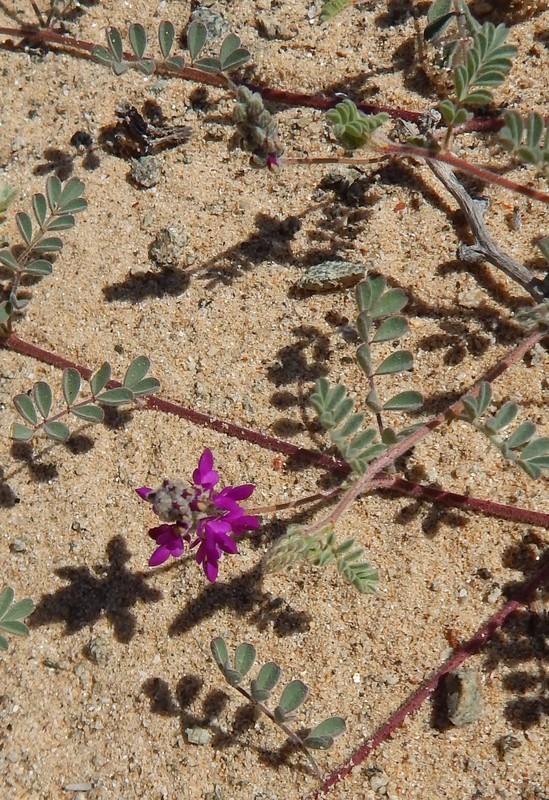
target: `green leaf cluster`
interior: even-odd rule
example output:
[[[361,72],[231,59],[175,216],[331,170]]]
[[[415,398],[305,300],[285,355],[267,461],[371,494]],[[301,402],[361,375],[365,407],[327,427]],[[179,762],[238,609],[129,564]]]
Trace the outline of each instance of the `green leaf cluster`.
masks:
[[[74,368],[64,369],[62,377],[62,390],[66,409],[51,416],[53,401],[53,391],[47,382],[41,381],[35,383],[29,394],[18,394],[13,399],[14,405],[26,424],[13,423],[10,437],[19,442],[29,442],[41,431],[49,438],[58,442],[66,442],[70,435],[70,430],[65,424],[59,421],[59,417],[71,413],[79,419],[89,423],[100,423],[104,417],[102,406],[116,407],[133,403],[139,398],[152,394],[160,388],[159,380],[147,376],[150,366],[149,359],[145,356],[140,356],[133,360],[126,371],[122,387],[105,389],[111,378],[111,367],[106,361],[89,377],[90,396],[83,400],[77,401],[82,386],[80,373]]]
[[[21,278],[26,275],[41,278],[52,273],[52,262],[44,256],[62,251],[63,243],[61,237],[49,235],[75,227],[75,214],[85,210],[88,204],[82,196],[85,186],[78,178],[71,178],[63,185],[56,176],[51,176],[46,181],[45,194],[37,193],[32,198],[33,221],[30,214],[23,212],[16,213],[16,223],[24,244],[23,250],[17,254],[13,247],[0,250],[0,268],[14,276],[8,300],[0,303],[0,324],[5,324],[14,312],[22,310],[27,304],[28,300],[18,299],[17,294]]]
[[[263,100],[260,94],[251,92],[247,87],[242,86],[237,89],[236,96],[237,102],[233,111],[233,121],[236,126],[241,148],[247,152],[251,152],[255,163],[264,166],[271,155],[278,159],[283,153],[283,147],[279,137],[277,124],[270,113],[264,106]]]
[[[148,42],[148,35],[143,25],[139,23],[131,23],[128,28],[128,38],[133,55],[129,60],[124,55],[122,36],[118,28],[111,26],[106,29],[107,48],[98,45],[93,48],[92,55],[98,62],[111,67],[115,75],[121,75],[131,68],[137,69],[141,74],[150,75],[154,72],[156,64],[154,59],[144,57]],[[162,51],[167,48],[168,56],[174,37],[174,32],[172,23],[161,22],[159,28],[159,44]],[[171,44],[170,41],[170,30],[171,32]]]
[[[512,59],[517,49],[505,43],[509,32],[503,24],[495,26],[491,22],[486,22],[472,33],[472,37],[464,55],[463,61],[453,69],[453,80],[457,104],[448,99],[439,103],[439,110],[449,128],[465,122],[473,116],[463,106],[475,106],[489,104],[492,100],[492,88],[503,82],[512,65]]]
[[[256,651],[252,644],[245,642],[238,645],[231,666],[227,646],[222,636],[211,640],[210,648],[215,661],[228,684],[233,687],[237,687],[278,725],[283,726],[295,720],[297,710],[307,699],[309,692],[307,685],[302,680],[293,680],[284,687],[274,710],[270,712],[262,705],[269,699],[281,676],[281,668],[274,662],[268,662],[261,667],[256,678],[251,681],[249,691],[241,687],[244,678],[255,663]],[[340,717],[329,717],[309,731],[305,738],[299,739],[300,745],[306,749],[328,749],[333,745],[335,738],[345,731],[345,721]]]
[[[352,100],[347,98],[326,113],[326,117],[334,125],[334,133],[341,146],[346,150],[353,150],[367,146],[377,149],[373,135],[376,130],[389,119],[389,115],[384,112],[373,115],[367,115],[360,111]]]
[[[354,0],[327,0],[323,5],[320,17],[321,23],[327,22],[353,3]]]
[[[387,450],[386,445],[376,440],[379,432],[373,427],[363,430],[362,426],[365,418],[363,412],[353,413],[354,400],[348,396],[346,387],[342,384],[331,384],[326,378],[322,377],[315,383],[315,390],[310,399],[311,404],[318,414],[320,422],[327,431],[332,441],[357,476],[363,474],[369,462]]]
[[[31,614],[34,609],[34,603],[27,598],[14,603],[14,590],[10,587],[5,587],[0,594],[0,630],[6,633],[21,636],[27,636],[29,632],[27,625],[22,620]],[[8,642],[4,636],[0,634],[0,650],[8,651]]]
[[[132,53],[129,59],[124,53],[122,36],[118,28],[111,26],[106,30],[107,47],[97,46],[93,48],[92,54],[98,62],[110,66],[116,75],[120,75],[133,68],[146,75],[150,75],[156,70],[156,60],[145,56],[148,40],[148,36],[144,26],[139,23],[131,23],[128,28],[128,38]],[[241,46],[240,38],[235,34],[227,34],[221,45],[219,55],[214,58],[198,58],[207,40],[207,29],[202,23],[194,21],[190,25],[187,32],[187,43],[193,65],[207,72],[214,73],[230,71],[242,65],[251,57],[250,52]],[[173,24],[167,20],[159,23],[158,42],[162,57],[162,66],[178,72],[185,66],[184,57],[171,55],[175,39],[175,30]]]
[[[313,533],[308,533],[302,525],[290,525],[284,535],[279,538],[266,554],[264,560],[264,568],[270,572],[281,571],[292,564],[307,561],[317,566],[323,566],[334,562],[341,575],[361,593],[370,594],[375,592],[379,581],[378,574],[368,561],[364,560],[365,550],[351,537],[338,545],[331,525],[327,525]]]
[[[241,46],[241,40],[236,34],[230,33],[225,37],[220,47],[219,55],[215,57],[199,57],[207,41],[208,34],[206,26],[202,22],[194,21],[189,26],[187,32],[187,44],[193,66],[211,73],[227,72],[241,66],[250,59],[251,55],[250,51]]]
[[[480,422],[480,417],[485,414],[492,400],[492,392],[491,385],[487,382],[482,382],[479,393],[474,397],[468,394],[463,400],[464,410],[458,417],[472,424],[475,428],[485,434],[491,442],[505,458],[521,467],[531,478],[539,478],[544,469],[549,469],[549,438],[535,436],[536,427],[534,423],[527,420],[518,425],[507,439],[500,433],[515,420],[520,407],[512,401],[505,402],[494,416],[489,417],[485,422]]]
[[[409,371],[413,368],[413,356],[409,350],[396,350],[374,367],[371,345],[389,341],[397,341],[410,331],[406,318],[399,313],[408,302],[405,292],[397,288],[387,288],[386,278],[380,276],[369,276],[357,286],[356,297],[359,313],[357,321],[357,330],[362,343],[357,350],[357,360],[371,387],[366,399],[366,405],[376,415],[384,411],[417,411],[423,405],[423,397],[419,392],[409,390],[398,393],[383,403],[379,399],[375,384],[375,377]],[[382,434],[382,441],[388,445],[409,434],[411,428],[397,434],[390,429],[383,429]]]
[[[464,60],[473,35],[482,27],[471,14],[465,0],[435,0],[427,12],[427,24],[423,35],[425,40],[436,46],[440,46],[442,51],[442,62],[445,67],[449,68]]]
[[[498,142],[509,152],[525,163],[536,166],[539,171],[549,176],[549,123],[545,122],[544,118],[540,113],[531,112],[524,122],[520,114],[514,111],[505,111],[504,117],[505,124],[498,133]]]

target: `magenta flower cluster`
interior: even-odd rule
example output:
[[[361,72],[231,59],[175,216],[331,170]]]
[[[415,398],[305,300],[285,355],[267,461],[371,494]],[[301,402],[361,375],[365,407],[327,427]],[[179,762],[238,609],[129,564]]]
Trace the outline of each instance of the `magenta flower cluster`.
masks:
[[[256,516],[246,514],[239,501],[247,499],[254,490],[253,484],[227,486],[217,492],[213,489],[220,479],[217,471],[213,469],[213,454],[209,449],[205,449],[192,476],[192,482],[164,480],[160,488],[156,490],[146,487],[136,489],[139,496],[152,504],[154,512],[162,520],[162,524],[149,530],[148,535],[155,540],[157,546],[148,562],[150,566],[160,565],[170,557],[177,558],[183,554],[186,543],[190,549],[196,548],[195,559],[202,567],[209,581],[214,583],[218,574],[218,563],[223,553],[237,553],[237,547],[234,537],[238,537],[248,530],[256,529],[260,524]]]

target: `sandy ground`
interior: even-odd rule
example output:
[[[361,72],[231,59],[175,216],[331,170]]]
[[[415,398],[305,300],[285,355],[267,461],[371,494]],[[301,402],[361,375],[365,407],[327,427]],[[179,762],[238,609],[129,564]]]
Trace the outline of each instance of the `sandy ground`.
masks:
[[[533,572],[548,542],[543,529],[436,507],[402,498],[361,498],[338,525],[338,535],[358,537],[382,578],[377,595],[361,597],[330,569],[294,568],[283,574],[262,576],[258,564],[267,545],[296,514],[265,517],[262,535],[240,546],[240,555],[223,561],[219,583],[210,587],[192,560],[149,571],[151,511],[134,493],[134,487],[190,473],[204,447],[211,447],[225,483],[254,482],[254,505],[297,498],[326,485],[328,474],[318,468],[282,464],[275,453],[155,411],[110,416],[109,424],[82,431],[79,449],[38,443],[31,461],[2,438],[2,581],[36,602],[29,639],[12,639],[9,654],[2,654],[0,783],[4,800],[73,798],[66,785],[91,782],[90,800],[292,799],[304,797],[318,785],[300,755],[287,751],[282,735],[266,718],[250,716],[242,698],[225,685],[209,654],[209,639],[222,634],[231,647],[244,640],[255,643],[259,663],[277,660],[287,680],[298,676],[312,687],[296,725],[304,726],[336,713],[346,717],[348,729],[331,751],[318,756],[323,770],[330,770],[373,732],[448,654],[452,637],[468,637],[502,602],[501,589]],[[200,97],[195,84],[129,73],[118,79],[97,63],[61,52],[1,52],[0,176],[19,189],[16,209],[29,209],[32,194],[43,189],[46,174],[61,169],[84,180],[89,208],[69,234],[52,276],[32,288],[33,301],[17,328],[18,336],[93,368],[108,359],[118,377],[137,354],[149,354],[164,397],[309,448],[326,447],[305,400],[317,376],[344,381],[358,399],[365,391],[349,330],[357,314],[352,289],[298,296],[292,288],[308,266],[332,257],[364,262],[409,292],[411,332],[406,344],[417,356],[412,385],[425,393],[429,414],[442,410],[522,336],[511,314],[528,299],[519,288],[487,265],[466,266],[454,257],[462,228],[453,201],[424,165],[376,166],[365,170],[366,194],[360,207],[350,208],[320,183],[331,167],[288,167],[275,174],[251,168],[246,154],[231,148],[231,97],[213,88]],[[331,794],[334,799],[514,798],[548,800],[546,631],[539,616],[525,608],[468,666],[478,669],[484,712],[472,725],[441,727],[429,701]],[[354,97],[414,109],[430,108],[437,94],[414,59],[427,4],[361,2],[324,27],[310,21],[307,3],[242,0],[215,6],[254,54],[250,76],[274,86],[307,92],[351,89]],[[424,441],[407,461],[407,476],[460,492],[549,512],[547,486],[505,463],[473,429],[454,422]],[[189,143],[159,155],[160,181],[148,190],[129,181],[130,162],[98,148],[93,171],[69,143],[76,130],[88,131],[96,142],[103,127],[113,124],[115,106],[128,101],[141,110],[146,101],[158,102],[168,122],[192,127]],[[547,110],[547,10],[503,3],[483,3],[489,19],[515,24],[510,39],[520,50],[509,80],[496,99],[522,112]],[[490,228],[501,245],[530,266],[542,267],[532,242],[548,231],[543,206],[488,186]],[[140,21],[152,32],[163,18],[183,27],[191,9],[186,2],[107,2],[87,6],[70,27],[72,35],[101,44],[105,25]],[[547,351],[541,347],[493,387],[497,403],[513,398],[547,435]],[[286,107],[276,115],[288,155],[337,153],[320,112]],[[42,379],[59,388],[60,371],[6,351],[1,354],[0,394],[4,434],[15,417],[10,398]],[[149,245],[164,226],[176,226],[189,237],[179,268],[165,271],[150,261]],[[507,162],[503,152],[470,135],[457,142],[456,152],[494,166]],[[7,0],[0,7],[1,26],[33,18],[29,4]],[[210,731],[208,744],[190,745],[186,731],[197,726]],[[410,387],[410,376],[384,383],[387,392]],[[13,214],[2,228],[2,235],[16,240]],[[505,174],[526,182],[530,173],[517,167]],[[523,225],[515,231],[509,221],[517,206]],[[266,19],[275,29],[275,39],[259,32]]]

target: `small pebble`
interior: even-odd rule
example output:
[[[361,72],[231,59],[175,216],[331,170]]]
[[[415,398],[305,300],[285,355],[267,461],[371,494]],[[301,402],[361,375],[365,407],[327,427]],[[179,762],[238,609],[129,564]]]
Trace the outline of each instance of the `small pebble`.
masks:
[[[188,243],[188,237],[185,231],[175,226],[169,226],[159,230],[154,240],[149,247],[149,255],[155,261],[157,265],[164,268],[175,267],[179,264],[184,251]]]
[[[10,545],[11,552],[19,553],[27,551],[27,547],[28,541],[23,537],[18,537],[14,539]]]
[[[90,661],[97,664],[106,664],[109,658],[109,649],[106,640],[101,637],[95,637],[88,642],[86,649]]]
[[[447,707],[449,720],[457,727],[470,724],[478,719],[482,711],[482,701],[477,670],[473,669],[457,669],[446,677]]]
[[[156,156],[144,156],[141,158],[132,160],[132,164],[130,174],[133,181],[139,186],[145,188],[152,188],[160,181],[162,174],[160,162]]]
[[[204,745],[208,744],[212,737],[212,735],[210,731],[206,729],[198,727],[188,728],[185,731],[189,743],[199,745]]]
[[[320,292],[349,287],[354,285],[364,278],[365,274],[365,269],[364,265],[343,261],[337,261],[327,261],[310,267],[300,279],[296,282],[296,288],[302,290]]]

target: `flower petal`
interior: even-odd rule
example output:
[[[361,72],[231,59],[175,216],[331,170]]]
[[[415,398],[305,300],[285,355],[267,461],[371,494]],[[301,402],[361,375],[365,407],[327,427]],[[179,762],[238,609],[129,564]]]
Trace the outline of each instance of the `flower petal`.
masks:
[[[214,461],[212,451],[206,448],[203,452],[199,460],[198,466],[193,473],[193,482],[207,490],[212,489],[215,484],[219,481],[219,473],[213,469],[213,465]]]
[[[165,562],[169,558],[170,554],[168,550],[165,546],[159,546],[153,553],[148,562],[148,566],[158,566]]]
[[[153,491],[150,487],[144,486],[135,489],[136,493],[143,499],[147,501],[150,494],[154,492]]]

